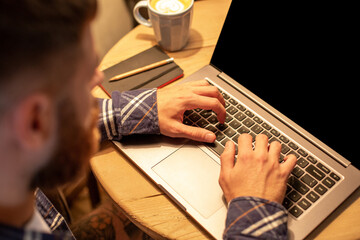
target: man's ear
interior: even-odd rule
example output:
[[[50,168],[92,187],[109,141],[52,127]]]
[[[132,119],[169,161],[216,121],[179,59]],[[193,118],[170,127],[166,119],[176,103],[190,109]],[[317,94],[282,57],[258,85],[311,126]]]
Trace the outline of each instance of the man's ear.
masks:
[[[15,137],[22,147],[29,150],[38,150],[48,143],[48,141],[51,137],[52,131],[54,131],[55,121],[55,112],[54,105],[51,98],[44,94],[40,93],[36,93],[28,96],[16,104],[15,108],[13,112],[13,124]]]

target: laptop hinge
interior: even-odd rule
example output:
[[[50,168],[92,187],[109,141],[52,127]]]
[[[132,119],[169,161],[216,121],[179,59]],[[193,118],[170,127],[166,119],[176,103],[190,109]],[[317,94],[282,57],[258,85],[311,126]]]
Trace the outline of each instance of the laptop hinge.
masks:
[[[297,133],[309,141],[320,149],[326,154],[332,158],[337,162],[346,168],[350,166],[351,164],[351,162],[345,159],[343,160],[340,158],[336,156],[331,154],[318,144],[308,137],[305,136],[300,132],[296,129],[290,125],[285,122],[281,117],[275,115],[270,111],[262,106],[257,101],[247,94],[242,91],[240,92],[243,94],[259,106],[266,111],[290,128]],[[233,84],[233,82],[234,80],[223,72],[220,72],[218,75],[219,78],[223,80],[230,85],[236,89],[240,89],[238,87]]]
[[[227,83],[231,83],[227,80],[231,78],[223,72],[220,72],[218,75],[218,77],[227,82]]]

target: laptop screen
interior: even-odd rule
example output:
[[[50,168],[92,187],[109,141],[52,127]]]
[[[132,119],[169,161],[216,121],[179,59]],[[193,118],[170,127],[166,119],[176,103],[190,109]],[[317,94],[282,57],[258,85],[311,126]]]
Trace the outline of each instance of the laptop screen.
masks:
[[[317,6],[299,2],[287,2],[281,5],[272,1],[260,2],[233,0],[211,61],[212,65],[224,72],[238,82],[346,158],[359,168],[360,161],[357,157],[357,135],[359,131],[360,122],[357,118],[358,102],[357,98],[359,94],[357,83],[360,78],[357,70],[355,73],[355,64],[358,69],[358,56],[355,52],[355,47],[359,42],[357,35],[355,15],[348,11],[348,6],[341,7],[339,3]]]

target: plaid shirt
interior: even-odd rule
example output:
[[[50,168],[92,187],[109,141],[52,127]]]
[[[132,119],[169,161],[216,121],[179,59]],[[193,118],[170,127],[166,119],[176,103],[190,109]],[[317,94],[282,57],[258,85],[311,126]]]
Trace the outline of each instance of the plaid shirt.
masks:
[[[70,229],[62,215],[57,211],[53,205],[41,190],[37,189],[35,192],[35,200],[36,198],[35,206],[37,210],[43,218],[53,234],[48,234],[14,227],[0,224],[0,240],[49,240],[76,240],[72,233]]]
[[[240,197],[232,200],[229,206],[223,238],[228,239],[274,239],[283,240],[288,239],[287,234],[287,221],[288,217],[286,209],[280,204],[263,199],[254,197]]]
[[[102,140],[120,140],[123,136],[133,134],[160,134],[158,119],[156,88],[148,90],[139,90],[124,92],[114,92],[111,99],[99,99],[100,110],[99,124]],[[251,197],[240,197],[231,201],[229,205],[223,239],[287,239],[287,212],[282,205],[259,198]],[[75,239],[64,219],[58,212],[41,191],[37,189],[36,194],[36,207],[50,228],[53,233],[52,235],[34,232],[3,225],[0,224],[0,239],[38,240],[57,239]]]
[[[147,90],[138,90],[123,92],[121,93],[116,91],[112,93],[112,99],[103,99],[99,100],[100,111],[99,126],[102,140],[120,140],[124,136],[132,134],[160,134],[160,131],[158,123],[157,98],[156,89],[151,89]]]

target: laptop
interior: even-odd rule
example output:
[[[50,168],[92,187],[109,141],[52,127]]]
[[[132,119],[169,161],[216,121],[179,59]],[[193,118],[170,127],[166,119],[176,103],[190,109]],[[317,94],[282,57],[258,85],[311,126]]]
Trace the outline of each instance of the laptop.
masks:
[[[356,116],[357,104],[355,65],[352,55],[356,44],[353,15],[345,13],[340,6],[324,5],[320,6],[296,3],[253,2],[236,0],[232,2],[210,63],[188,77],[183,82],[205,79],[220,90],[226,101],[227,118],[224,125],[218,123],[214,112],[195,108],[185,112],[184,123],[208,129],[216,134],[217,140],[212,144],[205,144],[183,139],[174,139],[162,136],[125,137],[122,142],[114,143],[179,206],[193,218],[216,239],[222,239],[227,209],[221,189],[218,183],[220,168],[219,154],[223,152],[225,141],[237,141],[239,134],[248,133],[254,137],[259,134],[266,134],[270,141],[279,141],[282,145],[280,161],[285,156],[291,153],[298,157],[298,161],[288,180],[286,195],[283,204],[289,212],[288,228],[291,239],[303,239],[310,233],[352,194],[360,186],[359,162],[355,137],[359,124]]]

